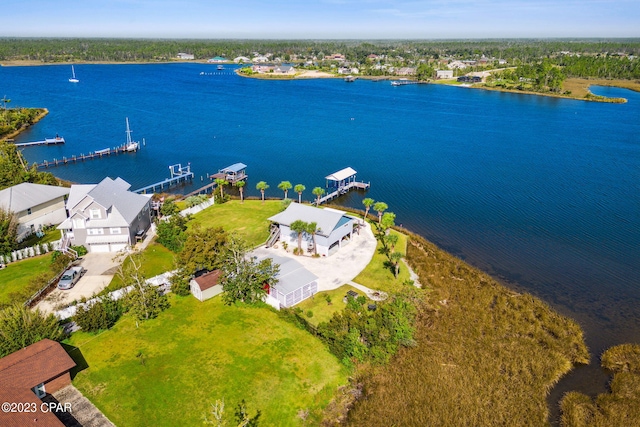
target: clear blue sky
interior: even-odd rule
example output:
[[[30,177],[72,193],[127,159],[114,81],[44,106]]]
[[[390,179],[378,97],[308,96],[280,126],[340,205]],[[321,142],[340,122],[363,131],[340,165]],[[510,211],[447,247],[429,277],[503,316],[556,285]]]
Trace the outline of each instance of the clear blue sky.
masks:
[[[640,0],[269,0],[8,0],[0,6],[2,20],[0,36],[30,37],[47,36],[202,38],[445,38],[554,37],[640,37]]]

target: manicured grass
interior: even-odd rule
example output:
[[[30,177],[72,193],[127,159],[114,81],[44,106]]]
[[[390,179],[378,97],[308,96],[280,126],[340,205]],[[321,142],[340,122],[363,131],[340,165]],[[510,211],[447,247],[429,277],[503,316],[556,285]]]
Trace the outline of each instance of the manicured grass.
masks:
[[[368,397],[357,402],[350,416],[350,426],[373,425],[380,420],[385,420],[385,425],[489,426],[494,425],[547,426],[548,411],[546,397],[552,386],[577,363],[587,363],[589,359],[582,332],[575,322],[558,314],[546,304],[530,295],[510,291],[485,274],[418,237],[412,236],[408,246],[408,259],[428,291],[423,293],[424,305],[418,318],[415,335],[416,347],[401,350],[388,366],[376,368],[375,373],[364,380]]]
[[[145,277],[150,278],[163,273],[174,269],[174,253],[160,244],[154,241],[143,251],[143,261],[141,270]],[[116,274],[107,288],[102,292],[110,292],[119,288],[122,287],[122,281],[118,275]],[[130,262],[128,257],[124,262],[125,267],[129,261]]]
[[[282,210],[282,201],[268,200],[263,203],[257,200],[246,200],[242,203],[238,200],[232,200],[222,204],[216,204],[195,215],[193,220],[188,224],[191,228],[195,222],[206,228],[220,226],[226,230],[236,232],[248,242],[250,246],[256,246],[265,242],[269,235],[269,223],[268,218],[278,213]]]
[[[310,323],[316,326],[320,323],[328,321],[332,317],[334,313],[342,310],[346,307],[346,303],[342,302],[348,290],[352,290],[356,292],[360,295],[366,296],[363,292],[349,285],[344,285],[334,290],[316,293],[313,297],[312,297],[295,306],[303,310],[302,316]],[[325,298],[327,294],[331,297],[331,305],[328,304]],[[310,309],[314,314],[311,318],[307,317],[307,313]]]
[[[231,421],[236,405],[244,398],[251,414],[261,409],[260,426],[296,426],[304,424],[297,416],[298,411],[308,409],[310,413],[307,425],[319,425],[322,410],[332,398],[337,388],[347,382],[347,371],[315,337],[278,317],[276,313],[265,307],[225,306],[219,296],[202,303],[191,297],[171,296],[172,307],[153,320],[137,323],[128,314],[111,330],[96,336],[80,332],[73,334],[68,343],[78,348],[89,367],[74,377],[73,384],[118,426],[190,426],[203,424],[203,416],[218,399],[224,399],[226,414]],[[71,354],[76,360],[82,360],[75,349]]]
[[[22,303],[25,301],[15,301],[12,297],[13,294],[28,286],[31,279],[43,273],[51,273],[52,278],[55,275],[50,271],[51,253],[12,263],[8,264],[4,269],[0,270],[0,305],[9,304],[16,302]]]
[[[410,280],[410,274],[404,263],[400,262],[400,271],[398,277],[395,278],[392,270],[384,264],[388,261],[386,256],[377,251],[383,246],[378,241],[376,252],[371,261],[367,266],[353,281],[357,283],[373,289],[381,290],[386,292],[390,292],[396,291],[405,286],[404,282]],[[399,236],[398,242],[394,250],[406,254],[407,242],[407,236],[392,229],[390,232]]]
[[[55,241],[60,240],[61,236],[60,230],[54,228],[45,232],[45,234],[43,237],[39,237],[35,234],[33,234],[27,238],[19,244],[19,248],[24,248],[33,246],[37,244],[51,243]]]

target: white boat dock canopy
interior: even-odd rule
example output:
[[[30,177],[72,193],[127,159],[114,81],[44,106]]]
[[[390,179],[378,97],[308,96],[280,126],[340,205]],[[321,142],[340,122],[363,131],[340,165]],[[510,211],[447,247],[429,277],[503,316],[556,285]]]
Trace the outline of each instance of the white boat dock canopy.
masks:
[[[232,165],[220,170],[221,173],[237,173],[247,168],[247,165],[246,165],[242,163],[236,163]]]
[[[351,167],[347,167],[330,175],[325,177],[325,179],[335,181],[343,181],[351,177],[356,175],[357,172],[353,169]]]

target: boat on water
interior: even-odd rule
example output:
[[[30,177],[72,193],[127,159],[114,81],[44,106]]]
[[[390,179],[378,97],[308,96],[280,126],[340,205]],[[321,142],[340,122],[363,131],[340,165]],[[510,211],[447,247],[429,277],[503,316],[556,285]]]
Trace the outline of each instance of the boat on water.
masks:
[[[348,77],[347,75],[344,79],[345,82],[354,82],[357,78],[357,77],[350,75]]]
[[[72,64],[72,76],[73,77],[69,78],[69,82],[76,83],[80,82],[78,81],[80,80],[76,78],[74,66]]]
[[[65,142],[64,138],[56,134],[57,135],[53,138],[45,138],[44,140],[47,145],[52,144],[64,144]]]
[[[222,65],[218,65],[217,68],[217,70],[224,70],[224,66]]]
[[[126,119],[126,127],[127,141],[124,147],[127,152],[134,152],[138,150],[139,146],[139,142],[133,141],[131,137],[131,132],[129,124],[128,117]]]

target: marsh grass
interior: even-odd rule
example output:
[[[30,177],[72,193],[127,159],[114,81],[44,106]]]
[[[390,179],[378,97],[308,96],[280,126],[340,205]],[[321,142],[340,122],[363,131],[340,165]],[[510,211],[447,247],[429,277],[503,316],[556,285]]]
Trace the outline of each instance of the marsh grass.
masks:
[[[387,425],[410,426],[482,426],[499,425],[538,426],[547,424],[548,410],[545,398],[552,386],[577,363],[588,363],[588,352],[579,326],[571,320],[561,316],[541,301],[529,295],[512,292],[489,277],[417,236],[411,236],[407,249],[407,258],[425,288],[425,309],[419,314],[415,334],[417,347],[402,349],[387,367],[376,368],[364,381],[366,398],[358,401],[349,415],[349,425],[377,425],[382,419]]]

